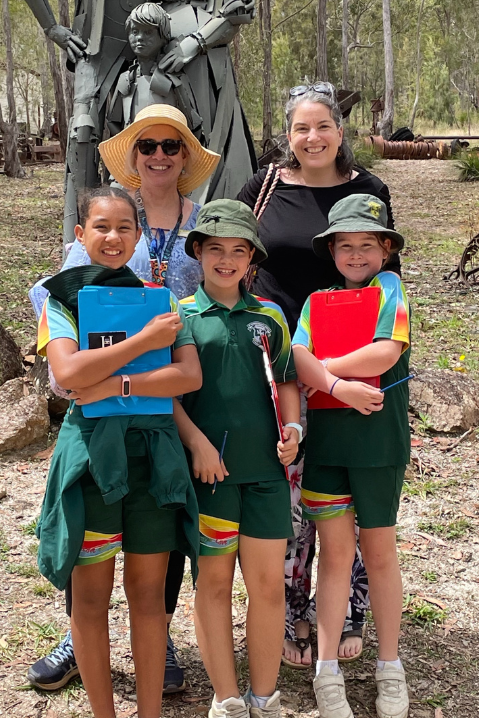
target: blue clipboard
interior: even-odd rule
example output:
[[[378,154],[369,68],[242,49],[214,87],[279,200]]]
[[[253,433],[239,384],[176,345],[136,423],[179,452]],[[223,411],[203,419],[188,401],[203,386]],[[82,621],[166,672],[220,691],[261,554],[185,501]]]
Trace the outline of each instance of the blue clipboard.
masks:
[[[105,347],[119,342],[139,332],[154,317],[170,311],[170,290],[166,288],[90,286],[78,291],[79,345],[81,350]],[[171,414],[173,410],[172,398],[135,396],[125,397],[118,396],[109,398],[80,407],[85,418],[96,418],[121,415],[140,415]],[[131,375],[145,372],[171,363],[171,348],[167,347],[145,353],[115,372],[116,375],[126,374]]]

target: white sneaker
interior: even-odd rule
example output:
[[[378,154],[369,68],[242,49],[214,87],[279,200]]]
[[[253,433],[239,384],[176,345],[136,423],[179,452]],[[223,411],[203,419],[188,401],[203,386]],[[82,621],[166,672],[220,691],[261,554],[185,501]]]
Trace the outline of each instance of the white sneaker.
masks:
[[[276,691],[268,700],[265,707],[261,708],[250,705],[250,714],[251,718],[281,718],[281,713],[280,692]]]
[[[405,718],[408,714],[409,704],[409,700],[405,673],[403,668],[398,669],[393,664],[386,662],[383,670],[376,670],[376,680],[378,696],[376,700],[376,710],[379,718]]]
[[[319,674],[313,679],[313,685],[319,711],[320,718],[354,718],[352,711],[346,698],[344,679],[341,670],[336,676],[328,666],[324,666]]]
[[[215,695],[210,710],[208,714],[208,718],[250,718],[250,708],[245,702],[243,698],[230,698],[223,701],[220,708],[217,707],[216,694]]]

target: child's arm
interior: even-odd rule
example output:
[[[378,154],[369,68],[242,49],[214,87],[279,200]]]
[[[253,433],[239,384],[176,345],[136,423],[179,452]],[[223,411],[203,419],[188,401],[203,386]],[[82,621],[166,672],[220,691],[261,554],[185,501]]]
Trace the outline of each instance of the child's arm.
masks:
[[[155,317],[139,332],[133,336],[112,346],[98,349],[79,350],[77,342],[68,338],[60,338],[51,340],[47,347],[47,355],[54,376],[59,385],[68,390],[77,390],[95,385],[112,375],[116,371],[145,352],[170,346],[175,341],[177,333],[183,326],[179,314],[170,312]]]
[[[291,381],[277,385],[278,395],[282,419],[284,425],[288,423],[300,423],[300,397],[298,387],[296,381]],[[287,466],[293,462],[298,452],[299,434],[297,430],[293,427],[284,426],[283,431],[285,438],[284,442],[279,441],[277,445],[279,459],[283,465]]]
[[[214,484],[215,480],[223,481],[225,476],[229,475],[227,470],[223,461],[219,462],[219,452],[199,429],[191,420],[186,413],[179,401],[175,397],[173,405],[174,407],[173,413],[181,441],[191,451],[192,458],[193,471],[195,478],[200,478],[203,483],[207,483]]]
[[[383,394],[378,390],[363,382],[351,381],[351,382],[340,379],[333,388],[334,397],[358,410],[361,414],[369,414],[373,411],[378,411],[382,409]],[[338,378],[325,369],[319,360],[310,352],[306,346],[296,343],[293,348],[295,363],[299,379],[304,384],[329,394],[333,385]]]
[[[202,383],[202,373],[195,345],[190,344],[180,347],[172,352],[172,363],[144,373],[128,375],[131,383],[130,394],[136,396],[171,397],[198,390]],[[112,376],[91,386],[79,389],[70,393],[70,398],[76,401],[77,405],[83,405],[102,400],[109,397],[121,395],[121,376]]]
[[[381,375],[387,371],[397,363],[403,350],[404,342],[391,339],[381,339],[357,350],[341,357],[328,360],[328,370],[333,374],[339,377],[369,377]]]

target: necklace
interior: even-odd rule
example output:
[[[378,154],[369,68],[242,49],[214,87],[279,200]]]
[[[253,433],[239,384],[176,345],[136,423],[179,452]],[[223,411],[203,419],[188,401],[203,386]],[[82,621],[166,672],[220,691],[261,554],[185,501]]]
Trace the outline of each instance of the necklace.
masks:
[[[158,227],[159,238],[153,236],[147,220],[146,213],[141,195],[140,188],[135,191],[135,198],[141,227],[147,241],[149,252],[152,277],[151,281],[161,287],[165,286],[168,265],[183,219],[184,197],[178,192],[180,203],[180,212],[175,227],[170,233],[168,240],[166,240],[166,231]]]

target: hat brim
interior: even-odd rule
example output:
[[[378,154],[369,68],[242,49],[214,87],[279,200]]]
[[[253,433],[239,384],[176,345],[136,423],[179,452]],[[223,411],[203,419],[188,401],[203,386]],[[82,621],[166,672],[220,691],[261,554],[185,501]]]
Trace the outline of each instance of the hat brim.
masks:
[[[338,232],[357,232],[380,233],[393,240],[394,244],[392,248],[393,252],[398,252],[402,250],[404,246],[404,239],[402,235],[394,230],[386,228],[378,227],[377,223],[373,224],[366,222],[356,222],[353,224],[338,222],[330,227],[324,232],[313,237],[312,242],[313,251],[319,258],[333,260],[329,247],[329,241],[330,237]]]
[[[202,231],[201,226],[190,231],[185,242],[185,250],[186,254],[194,259],[197,259],[193,246],[195,241],[200,242],[204,241],[208,237],[235,237],[242,238],[250,242],[253,246],[255,250],[251,260],[251,264],[257,264],[265,260],[268,256],[265,250],[260,249],[257,245],[258,239],[251,230],[236,224],[221,221],[221,227],[216,227],[214,233],[209,232],[206,228]]]
[[[178,190],[182,195],[187,195],[202,184],[213,173],[220,159],[220,155],[203,147],[187,126],[173,117],[163,114],[162,116],[156,115],[148,116],[134,122],[112,138],[99,144],[99,152],[107,168],[116,181],[127,189],[138,189],[141,185],[141,180],[139,176],[128,169],[126,162],[129,150],[146,128],[156,125],[165,125],[173,127],[180,135],[184,142],[188,152],[188,157],[185,167],[185,174],[180,175],[177,184]]]

